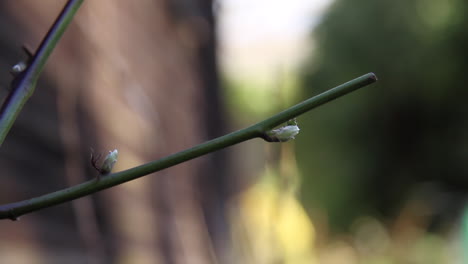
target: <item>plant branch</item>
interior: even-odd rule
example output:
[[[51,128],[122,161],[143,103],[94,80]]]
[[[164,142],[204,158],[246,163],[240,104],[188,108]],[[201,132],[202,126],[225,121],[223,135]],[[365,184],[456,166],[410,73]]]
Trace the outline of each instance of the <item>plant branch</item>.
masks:
[[[364,75],[311,98],[287,109],[263,121],[257,123],[251,126],[206,142],[191,148],[145,164],[97,179],[92,180],[61,190],[31,199],[0,206],[0,219],[9,219],[16,220],[19,216],[48,207],[70,201],[135,179],[210,153],[257,137],[263,138],[266,132],[277,126],[306,112],[328,102],[360,88],[375,82],[377,78],[372,72]]]
[[[84,0],[69,0],[42,41],[35,54],[30,59],[29,57],[27,68],[16,76],[12,83],[11,91],[4,102],[0,110],[0,147],[27,100],[30,98],[34,91],[38,79],[48,58],[79,8],[83,1]]]

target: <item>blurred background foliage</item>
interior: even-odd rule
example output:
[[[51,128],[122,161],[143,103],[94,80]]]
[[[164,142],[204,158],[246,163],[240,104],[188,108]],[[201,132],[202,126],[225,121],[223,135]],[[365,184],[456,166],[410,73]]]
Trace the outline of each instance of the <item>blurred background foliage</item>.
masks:
[[[467,20],[468,2],[459,0],[441,1],[431,0],[391,1],[377,0],[336,0],[331,4],[310,36],[310,53],[299,71],[287,72],[285,79],[297,79],[290,88],[293,100],[305,99],[360,75],[372,71],[380,78],[378,83],[326,105],[297,119],[302,130],[295,142],[299,175],[298,196],[315,227],[314,242],[319,249],[321,263],[460,263],[463,249],[461,245],[459,224],[465,203],[468,184],[466,161],[468,154],[468,124],[465,120],[468,113],[465,102],[468,92],[466,88],[468,55],[466,46],[468,39]],[[250,91],[245,92],[248,101],[253,102],[259,116],[266,116],[265,103],[276,111],[285,107],[277,98],[283,98],[278,88],[289,89],[279,81],[280,74],[270,74],[269,91],[258,97],[249,97]],[[239,90],[248,85],[238,84]],[[242,112],[249,107],[235,109]]]
[[[303,70],[302,94],[307,97],[322,91],[327,88],[365,72],[374,71],[380,79],[377,85],[319,109],[312,116],[301,119],[302,129],[308,132],[298,139],[298,159],[304,176],[302,197],[307,205],[318,203],[326,208],[332,229],[345,230],[358,215],[369,214],[385,217],[395,217],[410,198],[416,195],[421,198],[433,216],[448,216],[451,221],[464,201],[458,194],[466,192],[468,186],[466,160],[468,152],[466,135],[468,127],[465,121],[468,112],[463,99],[468,95],[466,71],[468,55],[465,48],[468,37],[466,12],[468,5],[465,1],[354,1],[338,0],[333,3],[323,20],[313,33],[317,46]],[[433,218],[434,229],[445,219]]]

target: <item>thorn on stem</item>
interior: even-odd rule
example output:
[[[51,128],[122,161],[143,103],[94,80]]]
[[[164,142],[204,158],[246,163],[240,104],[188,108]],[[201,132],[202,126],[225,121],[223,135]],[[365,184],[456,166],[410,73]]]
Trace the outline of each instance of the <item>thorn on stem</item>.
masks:
[[[26,70],[34,56],[33,54],[26,45],[23,45],[22,48],[27,57],[24,61],[23,59],[11,67],[10,73],[16,78],[22,73]]]
[[[12,220],[13,221],[18,221],[19,219],[19,217],[15,216],[12,210],[9,210],[8,213],[8,219]]]
[[[32,59],[34,55],[29,48],[29,47],[24,44],[22,46],[23,51],[26,53],[27,57],[27,61],[30,62]]]

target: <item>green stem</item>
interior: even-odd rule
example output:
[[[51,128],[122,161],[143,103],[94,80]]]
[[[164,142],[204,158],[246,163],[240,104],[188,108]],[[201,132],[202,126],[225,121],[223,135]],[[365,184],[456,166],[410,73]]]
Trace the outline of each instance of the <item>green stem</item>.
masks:
[[[264,136],[265,132],[312,109],[324,104],[330,101],[374,82],[378,79],[373,73],[369,73],[360,77],[338,86],[323,93],[311,98],[265,120],[243,129],[206,142],[186,150],[171,155],[127,170],[111,174],[102,178],[88,181],[65,189],[27,200],[0,206],[0,219],[10,219],[15,220],[21,215],[76,199],[135,179],[210,153],[251,139]]]
[[[30,98],[34,91],[38,79],[49,56],[71,21],[83,1],[84,0],[69,0],[42,41],[36,52],[29,62],[29,64],[25,71],[19,74],[12,83],[11,91],[0,109],[0,146],[1,146],[12,126],[27,100]]]

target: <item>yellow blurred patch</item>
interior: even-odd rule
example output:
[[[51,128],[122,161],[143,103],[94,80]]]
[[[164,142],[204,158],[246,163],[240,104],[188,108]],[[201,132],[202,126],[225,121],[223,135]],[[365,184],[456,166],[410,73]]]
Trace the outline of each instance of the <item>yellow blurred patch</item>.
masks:
[[[235,225],[233,229],[235,242],[234,243],[247,263],[292,263],[296,264],[305,263],[316,263],[316,258],[314,252],[314,246],[315,232],[314,227],[311,221],[301,205],[292,192],[285,191],[276,182],[274,177],[266,176],[259,182],[248,189],[239,197],[238,208],[233,215],[232,221]]]

